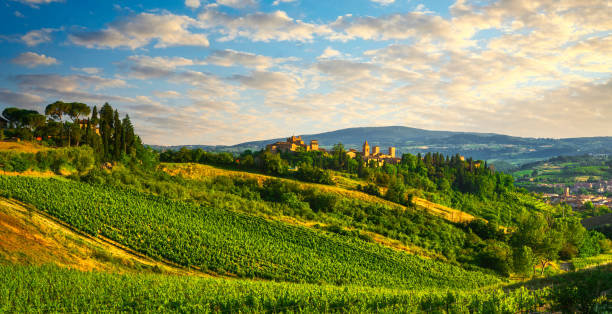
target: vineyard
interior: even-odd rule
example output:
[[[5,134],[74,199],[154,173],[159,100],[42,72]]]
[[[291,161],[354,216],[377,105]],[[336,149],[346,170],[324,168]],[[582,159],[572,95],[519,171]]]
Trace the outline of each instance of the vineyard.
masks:
[[[200,269],[206,272],[248,278],[261,278],[280,281],[336,284],[349,284],[410,289],[424,288],[451,288],[472,289],[499,283],[498,277],[474,271],[468,271],[456,266],[414,256],[353,238],[281,223],[221,209],[216,209],[141,193],[126,189],[91,185],[65,180],[1,176],[0,181],[0,193],[32,205],[88,234],[105,237],[152,257],[166,259],[181,265]]]
[[[454,313],[523,313],[557,311],[605,312],[612,309],[612,304],[604,297],[599,297],[600,292],[612,288],[612,273],[608,270],[600,270],[588,273],[577,273],[567,277],[559,278],[559,282],[533,290],[522,287],[506,291],[500,289],[465,291],[442,289],[407,290],[382,288],[285,283],[262,281],[186,277],[161,275],[118,275],[94,272],[85,273],[48,266],[38,267],[0,266],[0,312],[210,312],[225,313],[248,312],[333,312],[370,313],[374,312],[403,313],[417,312]],[[575,280],[584,283],[581,291],[576,291]],[[563,286],[562,282],[568,282],[573,284]]]

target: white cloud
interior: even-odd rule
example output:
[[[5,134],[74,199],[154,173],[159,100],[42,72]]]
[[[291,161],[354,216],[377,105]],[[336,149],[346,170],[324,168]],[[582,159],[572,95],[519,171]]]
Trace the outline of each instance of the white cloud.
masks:
[[[48,4],[56,2],[64,2],[64,0],[13,0],[27,5],[33,8],[39,8],[39,5],[44,4]]]
[[[96,74],[98,74],[102,72],[102,70],[101,68],[93,67],[85,67],[79,68],[75,67],[71,67],[71,70],[83,72],[91,75]]]
[[[256,4],[255,0],[217,0],[217,4],[234,8],[243,8],[248,6],[252,6]]]
[[[29,68],[33,68],[41,65],[46,66],[52,65],[59,64],[58,60],[52,57],[47,56],[43,54],[39,54],[32,52],[24,52],[12,60],[13,63],[25,66]]]
[[[25,18],[25,17],[22,13],[18,11],[14,11],[14,16],[18,17],[19,18]]]
[[[42,43],[49,42],[52,40],[51,35],[52,32],[56,31],[55,29],[45,28],[44,29],[36,30],[31,31],[27,33],[20,38],[26,45],[31,46],[37,46],[37,45]]]
[[[156,97],[161,98],[178,98],[182,97],[182,94],[178,92],[170,90],[166,91],[154,91],[153,93]]]
[[[342,16],[332,23],[331,27],[339,33],[331,35],[331,39],[348,40],[358,38],[368,40],[391,40],[396,39],[403,40],[417,37],[422,40],[424,38],[442,38],[449,39],[455,36],[462,35],[454,32],[450,22],[439,16],[430,15],[418,12],[401,13],[378,17],[355,17],[351,15]]]
[[[14,92],[8,89],[0,88],[0,104],[7,106],[14,106],[32,108],[36,106],[41,104],[44,100],[43,98],[38,95],[27,93],[22,93]]]
[[[247,75],[235,75],[234,79],[251,88],[275,92],[282,94],[291,94],[296,92],[302,85],[299,79],[287,73],[261,71],[254,71]]]
[[[195,9],[199,8],[201,4],[200,5],[200,0],[185,0],[185,5],[190,8]]]
[[[161,78],[166,78],[175,74],[175,70],[179,67],[191,66],[194,65],[203,64],[206,62],[194,60],[181,57],[153,57],[141,55],[128,56],[127,63],[130,69],[130,77],[142,79]]]
[[[276,0],[271,4],[274,6],[276,6],[280,4],[281,3],[289,3],[297,1],[295,0]]]
[[[327,26],[308,23],[299,20],[295,20],[290,17],[283,11],[277,11],[270,13],[257,12],[240,16],[233,16],[214,10],[207,10],[199,15],[199,20],[203,23],[203,27],[211,29],[216,29],[225,36],[219,40],[228,41],[240,37],[244,37],[254,41],[259,41],[268,42],[273,40],[280,41],[299,41],[303,42],[312,41],[315,36],[320,35],[329,34],[331,31]]]
[[[135,16],[127,17],[112,23],[105,29],[96,31],[89,31],[77,32],[69,35],[69,38],[73,43],[90,48],[108,48],[127,47],[133,49],[139,48],[147,45],[154,40],[156,41],[155,48],[161,48],[173,46],[202,46],[206,47],[210,44],[205,34],[191,33],[188,28],[195,28],[199,27],[199,23],[195,20],[186,16],[182,16],[170,14],[157,15],[148,13],[142,13]]]
[[[66,76],[54,74],[34,74],[32,75],[18,75],[9,77],[9,79],[17,84],[20,89],[19,95],[24,95],[36,101],[37,105],[41,105],[39,100],[43,100],[48,103],[56,100],[75,101],[79,101],[87,103],[100,103],[108,101],[113,102],[137,102],[135,98],[120,96],[113,93],[96,93],[96,91],[104,89],[122,87],[127,86],[124,81],[116,79],[110,79],[97,76],[73,75]]]
[[[387,5],[391,4],[395,2],[395,0],[369,0],[371,1],[378,4],[383,5]]]
[[[15,81],[20,87],[23,90],[35,92],[52,93],[64,93],[77,92],[86,89],[92,89],[97,90],[111,88],[123,87],[127,85],[124,80],[116,79],[110,79],[97,76],[73,75],[64,76],[55,74],[29,74],[25,75],[18,75],[11,77],[11,80]]]
[[[318,58],[322,59],[326,59],[336,57],[338,57],[342,55],[339,51],[332,48],[328,46]]]
[[[241,66],[249,68],[254,68],[258,70],[263,70],[291,60],[295,60],[297,58],[276,58],[245,52],[237,51],[229,49],[223,50],[215,51],[204,60],[211,64],[227,67],[236,66]]]

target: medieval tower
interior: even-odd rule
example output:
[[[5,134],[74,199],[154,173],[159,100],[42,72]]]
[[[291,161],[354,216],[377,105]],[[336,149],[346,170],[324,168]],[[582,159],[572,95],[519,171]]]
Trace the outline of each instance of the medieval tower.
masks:
[[[372,155],[375,156],[380,154],[380,146],[374,146],[373,148]]]
[[[364,157],[368,157],[370,154],[370,147],[367,141],[368,140],[366,140],[363,145],[363,155]]]

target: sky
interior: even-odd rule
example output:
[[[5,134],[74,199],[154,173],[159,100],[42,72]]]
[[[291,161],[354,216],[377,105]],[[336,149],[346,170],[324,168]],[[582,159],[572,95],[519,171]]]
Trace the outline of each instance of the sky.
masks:
[[[415,1],[411,0],[191,0],[144,1],[44,0],[3,0],[0,9],[0,108],[14,106],[44,111],[44,106],[57,100],[82,102],[99,107],[106,102],[131,118],[144,143],[160,145],[225,144],[330,131],[348,127],[397,125],[434,130],[489,132],[528,137],[555,137],[612,136],[612,0]]]

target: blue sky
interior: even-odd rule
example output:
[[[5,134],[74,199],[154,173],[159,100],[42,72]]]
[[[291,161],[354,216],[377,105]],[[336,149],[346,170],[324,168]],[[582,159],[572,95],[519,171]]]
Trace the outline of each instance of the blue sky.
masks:
[[[328,131],[346,127],[397,125],[439,130],[490,132],[535,137],[612,136],[612,82],[612,5],[606,0],[476,1],[351,0],[341,1],[273,0],[104,1],[50,0],[7,0],[0,3],[0,107],[16,106],[39,109],[56,100],[77,101],[99,106],[106,101],[130,115],[145,143],[166,145],[239,143],[245,141]]]

